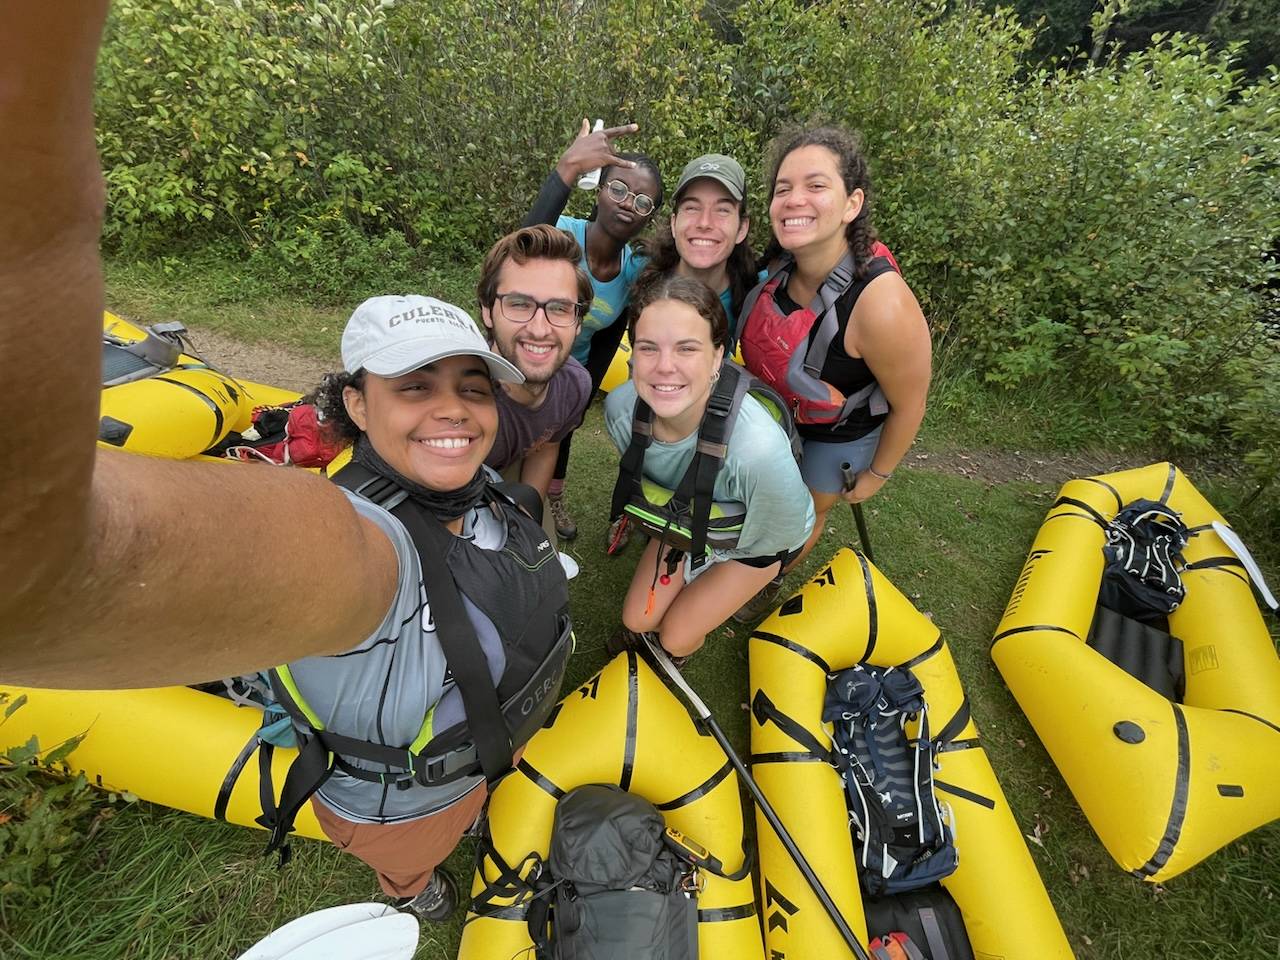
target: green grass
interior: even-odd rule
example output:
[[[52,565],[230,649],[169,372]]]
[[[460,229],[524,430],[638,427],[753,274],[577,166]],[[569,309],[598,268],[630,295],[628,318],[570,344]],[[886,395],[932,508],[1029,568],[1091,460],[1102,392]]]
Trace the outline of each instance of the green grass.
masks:
[[[1080,960],[1131,960],[1142,957],[1194,960],[1226,950],[1234,957],[1261,960],[1280,958],[1280,825],[1273,824],[1238,841],[1165,886],[1146,885],[1122,873],[1104,852],[988,657],[987,646],[1015,578],[1055,488],[1022,481],[989,484],[953,475],[906,468],[866,507],[876,556],[887,576],[938,623],[950,645],[990,757],[1025,834],[1038,824],[1044,845],[1029,848]],[[264,835],[137,803],[115,808],[96,833],[53,877],[54,895],[44,908],[8,908],[0,897],[0,955],[9,958],[147,958],[232,956],[290,918],[329,905],[378,897],[370,871],[324,844],[299,839],[292,864],[282,870],[258,855]],[[617,626],[620,603],[640,548],[634,544],[621,558],[605,558],[602,547],[616,459],[595,406],[575,439],[567,497],[582,533],[569,548],[583,567],[571,590],[579,647],[564,687],[569,689],[604,664],[604,640]],[[153,320],[170,315],[251,339],[275,339],[331,355],[345,309],[313,310],[284,299],[251,298],[252,307],[235,307],[238,288],[226,271],[210,285],[190,275],[165,288],[152,270],[111,269],[111,303]],[[963,384],[932,407],[928,444],[1023,446],[1029,437],[1053,435],[1052,417],[1071,413],[1017,405],[987,406]],[[741,753],[748,753],[746,631],[726,626],[717,631],[685,670]],[[837,508],[814,555],[787,583],[796,587],[840,546],[856,542],[849,511]],[[426,928],[418,958],[437,960],[455,955],[461,919],[447,926]],[[1193,477],[1220,504],[1243,497],[1238,479]],[[471,846],[465,842],[448,861],[460,876],[470,875]],[[1274,544],[1256,549],[1272,573],[1280,569]],[[1240,523],[1244,539],[1256,544],[1262,533]],[[459,270],[451,282],[461,291],[468,282]],[[1087,442],[1104,443],[1108,434],[1094,431]]]

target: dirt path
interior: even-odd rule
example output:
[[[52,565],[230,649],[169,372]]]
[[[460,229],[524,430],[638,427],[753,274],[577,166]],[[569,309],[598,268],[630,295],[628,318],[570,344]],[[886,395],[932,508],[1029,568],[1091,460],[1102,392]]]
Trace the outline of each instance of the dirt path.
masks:
[[[1022,481],[1056,487],[1071,478],[1092,475],[1141,465],[1150,459],[1139,455],[1118,455],[1113,452],[1085,451],[1070,454],[959,448],[936,444],[912,449],[903,462],[909,468],[958,475],[989,484]],[[324,373],[341,368],[337,348],[329,361],[291,348],[263,343],[249,343],[203,328],[193,328],[191,333],[205,360],[235,375],[260,382],[305,392],[317,384]]]

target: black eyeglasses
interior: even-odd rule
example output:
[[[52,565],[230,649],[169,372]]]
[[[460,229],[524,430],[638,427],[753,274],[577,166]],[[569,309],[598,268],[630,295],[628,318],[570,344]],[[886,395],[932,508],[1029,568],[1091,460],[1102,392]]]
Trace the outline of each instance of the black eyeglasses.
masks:
[[[585,311],[588,305],[575,301],[561,298],[555,298],[545,301],[540,301],[524,293],[512,292],[497,295],[496,299],[501,306],[501,312],[508,321],[522,324],[531,321],[540,307],[551,326],[564,327],[575,325]]]
[[[620,205],[631,198],[634,211],[641,216],[648,216],[655,209],[655,200],[646,194],[632,192],[626,183],[617,179],[607,181],[605,187],[611,199]]]

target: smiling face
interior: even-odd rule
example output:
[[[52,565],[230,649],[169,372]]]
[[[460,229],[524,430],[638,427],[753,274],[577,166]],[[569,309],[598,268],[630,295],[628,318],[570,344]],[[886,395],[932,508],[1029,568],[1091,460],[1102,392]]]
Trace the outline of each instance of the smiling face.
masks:
[[[860,188],[848,194],[840,175],[837,156],[825,146],[807,145],[788,153],[779,167],[770,206],[770,217],[775,237],[783,248],[793,253],[841,249],[846,244],[845,227],[855,219],[862,206],[865,196]]]
[[[466,355],[445,358],[402,376],[388,378],[366,373],[363,390],[347,387],[343,396],[348,413],[386,463],[405,477],[431,489],[445,491],[461,488],[472,480],[494,443],[498,419],[493,387],[486,364],[478,357]]]
[[[620,203],[612,198],[607,190],[602,187],[597,196],[597,207],[595,223],[609,235],[620,243],[627,243],[645,227],[653,215],[653,211],[647,216],[640,216],[634,209],[634,200],[629,197]],[[645,194],[656,201],[658,187],[654,175],[644,167],[626,169],[614,166],[602,173],[602,184],[608,180],[619,180],[626,184],[628,191],[634,194]]]
[[[712,388],[712,375],[719,369],[724,349],[713,345],[710,323],[691,305],[675,299],[657,300],[645,307],[636,321],[632,355],[633,363],[632,377],[639,397],[651,407],[658,422],[666,427],[664,440],[687,436],[698,427]]]
[[[491,308],[482,308],[482,319],[497,352],[524,373],[526,387],[545,385],[568,359],[581,322],[565,327],[552,325],[540,308],[527,323],[516,323],[505,318],[501,302],[495,301]],[[541,302],[558,299],[576,302],[580,294],[574,265],[566,260],[529,259],[523,264],[508,259],[498,273],[496,292],[498,296],[519,292]]]
[[[744,240],[749,228],[749,221],[740,216],[740,203],[735,200],[724,185],[715,180],[703,177],[690,182],[680,194],[671,223],[672,234],[682,262],[692,270],[709,271],[724,265],[736,245]]]

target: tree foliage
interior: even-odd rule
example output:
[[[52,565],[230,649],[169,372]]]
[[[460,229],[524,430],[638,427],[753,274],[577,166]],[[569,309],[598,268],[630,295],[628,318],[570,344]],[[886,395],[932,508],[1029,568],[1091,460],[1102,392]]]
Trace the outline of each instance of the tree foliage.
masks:
[[[1135,54],[1104,46],[1092,62],[1028,70],[1036,35],[1012,13],[937,0],[753,0],[717,5],[706,21],[675,0],[362,0],[328,4],[314,0],[116,0],[100,67],[99,136],[110,194],[108,243],[144,250],[192,237],[233,241],[287,268],[299,285],[340,293],[343,273],[411,255],[471,257],[518,220],[583,115],[639,122],[642,133],[624,146],[653,154],[671,179],[691,156],[711,150],[735,154],[757,172],[751,197],[758,237],[765,235],[764,145],[785,123],[821,117],[862,129],[876,179],[875,217],[934,324],[940,362],[976,366],[992,383],[1010,386],[1054,376],[1101,403],[1128,405],[1139,428],[1194,448],[1234,436],[1261,460],[1280,447],[1280,356],[1261,319],[1277,264],[1266,256],[1280,229],[1280,79],[1247,80],[1233,54],[1181,35],[1159,36]],[[1264,0],[1223,0],[1226,11]]]

